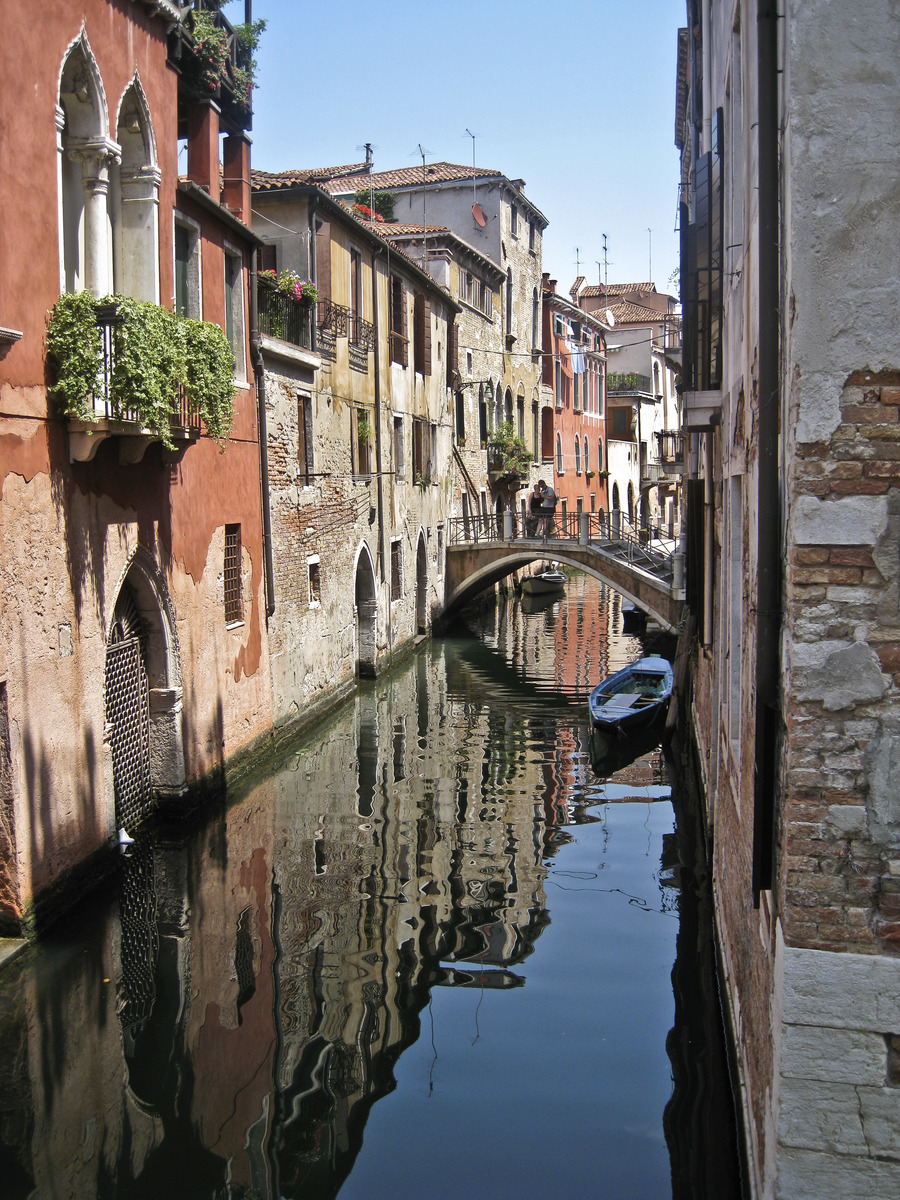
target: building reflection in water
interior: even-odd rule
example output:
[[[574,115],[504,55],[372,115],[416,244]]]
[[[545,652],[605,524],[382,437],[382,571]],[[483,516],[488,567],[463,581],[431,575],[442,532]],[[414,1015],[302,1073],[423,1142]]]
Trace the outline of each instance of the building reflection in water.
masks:
[[[372,1104],[393,1089],[396,1060],[420,1034],[420,1015],[435,987],[518,988],[524,980],[523,966],[549,919],[544,887],[550,864],[578,814],[578,761],[588,756],[584,730],[559,719],[559,677],[552,610],[539,638],[517,609],[495,632],[507,666],[489,672],[476,651],[457,652],[440,643],[391,676],[362,686],[353,703],[315,730],[314,738],[281,747],[281,759],[226,810],[189,834],[179,828],[139,839],[123,867],[115,905],[95,904],[29,962],[0,976],[3,1093],[0,1097],[0,1167],[7,1196],[54,1196],[63,1178],[68,1196],[335,1197],[354,1164]],[[544,679],[544,688],[523,685],[522,664]]]

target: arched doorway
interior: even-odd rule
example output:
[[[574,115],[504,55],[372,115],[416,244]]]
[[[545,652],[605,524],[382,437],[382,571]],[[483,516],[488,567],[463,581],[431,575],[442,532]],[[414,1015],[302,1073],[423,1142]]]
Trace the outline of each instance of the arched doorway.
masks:
[[[427,629],[427,561],[424,537],[420,530],[417,549],[416,570],[416,633],[424,633]]]
[[[357,643],[357,671],[360,677],[374,678],[376,674],[377,640],[377,598],[374,569],[368,549],[364,544],[357,559],[355,582],[355,596]]]
[[[146,634],[133,590],[126,580],[119,592],[108,638],[105,664],[106,722],[109,727],[113,769],[115,824],[117,829],[135,830],[149,811],[152,801],[152,783],[150,765],[149,685],[146,667]]]
[[[115,827],[134,831],[150,813],[156,795],[177,796],[183,791],[185,780],[182,722],[182,687],[174,615],[164,583],[150,557],[140,550],[133,558],[117,595],[108,629],[105,668],[105,707],[113,769]]]

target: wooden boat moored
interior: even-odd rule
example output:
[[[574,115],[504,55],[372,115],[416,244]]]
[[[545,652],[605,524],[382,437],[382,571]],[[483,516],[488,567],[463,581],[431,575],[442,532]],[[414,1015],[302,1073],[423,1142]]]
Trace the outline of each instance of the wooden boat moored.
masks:
[[[673,671],[670,662],[658,656],[649,656],[639,660],[601,682],[592,691],[589,698],[589,711],[592,728],[625,732],[648,725],[667,708],[673,685]]]
[[[551,568],[538,574],[525,577],[522,581],[520,590],[527,595],[543,595],[557,593],[565,589],[566,577],[562,571]]]

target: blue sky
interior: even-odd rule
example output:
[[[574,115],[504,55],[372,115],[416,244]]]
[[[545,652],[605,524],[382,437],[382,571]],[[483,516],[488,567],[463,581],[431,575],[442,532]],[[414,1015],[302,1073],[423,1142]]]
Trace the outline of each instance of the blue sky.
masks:
[[[583,273],[592,284],[600,280],[605,233],[610,283],[645,280],[650,271],[660,290],[666,290],[678,258],[677,215],[678,158],[673,142],[677,30],[685,21],[685,0],[572,0],[554,5],[526,0],[458,0],[450,4],[393,0],[391,4],[337,0],[329,5],[290,0],[254,0],[252,16],[268,21],[257,53],[259,89],[254,93],[253,164],[265,170],[334,165],[363,160],[365,142],[373,143],[376,171],[421,163],[420,144],[427,160],[472,163],[474,132],[476,164],[526,181],[526,194],[550,221],[544,240],[544,265],[566,293],[576,275],[576,247]],[[243,20],[244,0],[233,0],[224,11],[233,24]]]

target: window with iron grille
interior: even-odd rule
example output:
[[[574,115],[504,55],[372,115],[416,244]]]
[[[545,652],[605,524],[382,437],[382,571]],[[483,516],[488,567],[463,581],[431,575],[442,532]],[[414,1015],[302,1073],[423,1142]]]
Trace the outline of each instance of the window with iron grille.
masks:
[[[391,601],[400,600],[402,595],[402,543],[398,540],[391,543]]]
[[[238,623],[243,620],[241,586],[241,524],[225,525],[224,586],[224,603],[225,617],[228,624]]]

